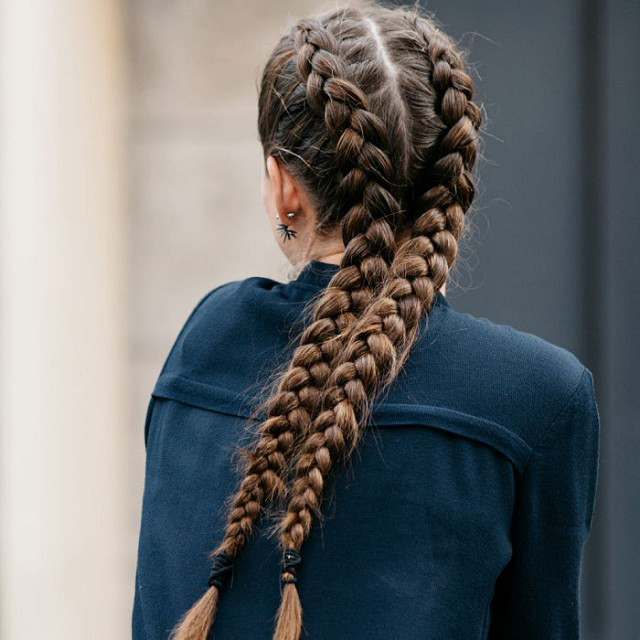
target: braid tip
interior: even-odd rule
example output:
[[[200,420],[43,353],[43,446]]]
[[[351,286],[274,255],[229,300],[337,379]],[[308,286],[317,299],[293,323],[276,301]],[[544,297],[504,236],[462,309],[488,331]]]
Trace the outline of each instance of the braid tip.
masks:
[[[213,623],[216,611],[219,593],[218,588],[211,586],[186,614],[173,631],[170,637],[171,640],[206,640]]]
[[[277,615],[277,621],[273,640],[300,640],[302,629],[302,608],[295,582],[286,582],[283,586],[281,603]]]

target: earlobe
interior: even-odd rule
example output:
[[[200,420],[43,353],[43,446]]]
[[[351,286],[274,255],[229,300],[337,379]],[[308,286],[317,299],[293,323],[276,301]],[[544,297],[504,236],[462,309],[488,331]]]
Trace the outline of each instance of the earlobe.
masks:
[[[286,215],[287,212],[296,211],[300,208],[300,200],[296,181],[286,169],[281,167],[282,195],[282,199],[283,209],[282,213]]]

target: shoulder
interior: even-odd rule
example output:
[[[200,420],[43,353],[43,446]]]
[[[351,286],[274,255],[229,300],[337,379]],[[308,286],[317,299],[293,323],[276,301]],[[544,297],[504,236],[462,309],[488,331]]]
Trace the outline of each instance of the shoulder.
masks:
[[[546,422],[552,420],[572,398],[585,374],[586,367],[573,352],[538,335],[482,317],[478,317],[468,313],[454,312],[449,335],[450,344],[455,345],[458,355],[468,362],[472,359],[474,363],[473,376],[487,378],[494,386],[494,392],[488,395],[494,402],[501,398],[506,410],[512,418],[524,411]]]
[[[176,337],[160,373],[165,391],[169,383],[174,384],[187,384],[183,380],[188,379],[200,385],[205,393],[204,386],[215,385],[235,394],[254,382],[252,378],[263,364],[268,365],[283,348],[289,338],[286,328],[292,319],[298,316],[291,301],[287,299],[288,289],[280,282],[262,276],[252,276],[247,278],[229,281],[215,287],[202,296],[193,306]]]
[[[256,308],[260,308],[260,304],[274,288],[280,287],[282,283],[265,277],[253,276],[248,278],[229,281],[214,288],[201,297],[187,317],[181,332],[183,335],[205,330],[211,338],[213,328],[217,334],[223,329],[229,329],[234,325],[239,313],[245,315],[245,320],[252,320],[252,302],[256,303]]]
[[[195,350],[206,347],[217,339],[228,337],[229,332],[249,327],[252,320],[252,307],[251,302],[260,296],[262,292],[268,291],[279,284],[267,278],[257,277],[250,277],[244,279],[232,280],[219,285],[204,294],[195,304],[185,320],[176,340],[177,343],[184,343],[188,341]],[[237,322],[239,313],[244,316],[242,323]]]
[[[259,295],[263,292],[268,292],[277,287],[281,286],[282,283],[266,277],[256,276],[252,276],[242,279],[232,280],[217,286],[208,292],[198,301],[188,319],[196,319],[195,312],[199,311],[200,317],[213,311],[221,305],[227,305],[238,304],[244,297]]]
[[[573,352],[535,334],[479,316],[457,310],[448,304],[435,307],[415,349],[408,360],[403,378],[391,392],[390,402],[405,403],[409,391],[411,403],[423,404],[427,413],[444,414],[447,421],[457,423],[460,429],[485,430],[511,443],[524,460],[551,424],[590,387],[591,373]]]
[[[545,393],[547,398],[556,404],[569,396],[575,389],[586,367],[573,352],[536,334],[522,330],[510,325],[496,322],[488,318],[450,309],[450,319],[443,333],[456,354],[468,362],[475,361],[478,371],[499,381],[512,391],[521,387]]]

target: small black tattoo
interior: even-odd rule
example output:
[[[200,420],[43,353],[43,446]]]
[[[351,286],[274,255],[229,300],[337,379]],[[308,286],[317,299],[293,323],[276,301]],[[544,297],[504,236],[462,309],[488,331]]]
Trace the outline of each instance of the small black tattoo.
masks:
[[[283,236],[283,241],[287,241],[285,240],[296,237],[296,231],[292,229],[289,229],[289,225],[282,223],[278,223],[277,230],[281,232]]]

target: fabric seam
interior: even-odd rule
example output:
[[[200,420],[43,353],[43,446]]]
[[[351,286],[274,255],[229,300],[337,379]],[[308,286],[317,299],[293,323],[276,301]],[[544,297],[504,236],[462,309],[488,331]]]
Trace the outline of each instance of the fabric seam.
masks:
[[[578,391],[581,387],[587,371],[587,367],[584,366],[577,384],[562,407],[556,414],[539,439],[531,449],[528,459],[522,473],[526,473],[538,449],[547,437],[553,430],[556,424],[560,423],[562,417],[566,414],[569,409],[573,409],[578,395]],[[570,410],[569,415],[573,412]]]
[[[525,467],[531,451],[531,446],[516,434],[497,422],[448,408],[434,405],[383,404],[373,407],[372,424],[379,426],[421,425],[428,427],[439,429],[481,442],[496,449],[503,455],[522,473]],[[234,393],[188,377],[175,374],[164,374],[159,378],[152,395],[173,399],[185,404],[244,419],[251,418],[249,412],[243,413],[238,406],[249,406],[250,397],[241,392]],[[171,388],[172,384],[179,381],[204,387],[218,393],[229,393],[229,403],[217,405],[214,398],[211,402],[199,402],[177,390]],[[485,435],[485,431],[474,436],[471,432],[461,431],[455,428],[457,421],[472,421],[480,429],[496,429],[495,439]],[[403,411],[413,413],[397,421],[391,417],[394,412]],[[421,422],[416,422],[420,410],[425,416]],[[429,418],[435,422],[430,423]]]

